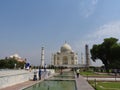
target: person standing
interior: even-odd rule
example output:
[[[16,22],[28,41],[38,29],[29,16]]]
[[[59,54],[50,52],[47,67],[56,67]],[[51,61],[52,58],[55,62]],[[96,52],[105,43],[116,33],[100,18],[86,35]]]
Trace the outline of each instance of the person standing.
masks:
[[[40,68],[39,69],[39,80],[41,80],[41,78],[42,72]]]
[[[44,68],[45,73],[46,72],[47,66],[45,63]]]
[[[36,81],[37,79],[37,71],[35,69],[34,74],[33,81]]]
[[[77,78],[79,78],[80,71],[81,70],[77,69],[76,74],[77,74]]]

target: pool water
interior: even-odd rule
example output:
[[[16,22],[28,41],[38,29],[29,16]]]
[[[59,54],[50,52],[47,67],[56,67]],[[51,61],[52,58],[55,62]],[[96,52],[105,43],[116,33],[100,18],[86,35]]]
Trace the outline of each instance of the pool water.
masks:
[[[53,77],[49,79],[34,85],[24,89],[22,90],[77,90],[76,87],[76,83],[74,79],[74,73],[72,72],[63,72],[63,74],[62,75],[58,75]]]
[[[75,77],[73,76],[55,76],[51,78],[49,79],[75,79]]]
[[[76,86],[75,88],[76,84],[75,86],[75,81],[44,81],[41,83],[39,83],[25,89],[22,90],[76,90]]]

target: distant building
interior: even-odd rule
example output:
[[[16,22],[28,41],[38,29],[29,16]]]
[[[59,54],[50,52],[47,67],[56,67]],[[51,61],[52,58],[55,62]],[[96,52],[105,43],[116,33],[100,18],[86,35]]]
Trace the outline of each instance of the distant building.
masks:
[[[8,58],[15,58],[17,61],[22,62],[26,62],[26,60],[21,58],[18,54],[13,54],[15,55],[12,55]]]
[[[78,54],[74,52],[73,51],[71,47],[68,43],[64,42],[66,43],[62,46],[61,45],[60,51],[52,55],[52,60],[53,58],[52,63],[53,65],[58,66],[71,66],[69,65],[73,66],[78,64]]]

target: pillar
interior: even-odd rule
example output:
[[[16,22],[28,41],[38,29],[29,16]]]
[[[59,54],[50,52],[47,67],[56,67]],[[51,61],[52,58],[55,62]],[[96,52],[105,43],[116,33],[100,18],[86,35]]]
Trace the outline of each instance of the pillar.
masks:
[[[88,69],[90,64],[89,53],[89,49],[87,43],[85,46],[86,59],[86,68]]]
[[[44,47],[42,47],[41,50],[41,67],[44,67]]]

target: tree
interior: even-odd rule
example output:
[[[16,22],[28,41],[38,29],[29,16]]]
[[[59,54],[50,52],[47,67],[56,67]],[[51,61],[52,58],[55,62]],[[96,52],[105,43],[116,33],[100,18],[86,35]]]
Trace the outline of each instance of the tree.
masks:
[[[23,69],[25,64],[25,62],[17,62],[17,68],[19,68]]]
[[[5,59],[1,59],[0,62],[0,69],[4,69],[7,68],[12,69],[16,67],[16,68],[20,68],[23,69],[25,64],[24,60],[23,62],[20,62],[14,58],[8,58],[6,57]],[[16,66],[15,67],[15,65],[16,65]]]
[[[106,71],[109,72],[110,67],[111,68],[115,68],[118,64],[119,62],[120,64],[120,44],[116,42],[119,40],[115,38],[110,37],[112,38],[107,38],[103,40],[105,41],[101,44],[100,44],[96,45],[98,44],[93,45],[92,49],[90,50],[91,54],[91,57],[93,61],[97,61],[95,60],[100,59],[103,63],[105,66]]]
[[[114,68],[119,68],[120,70],[120,44],[119,43],[114,45],[113,45],[111,49],[111,57],[112,61],[110,65],[110,67],[116,69]]]
[[[7,67],[7,63],[6,60],[1,59],[0,62],[0,69],[6,68]]]
[[[17,64],[18,63],[16,59],[14,58],[11,58],[7,59],[7,65],[8,63],[7,67],[11,69],[15,68],[15,64]]]

